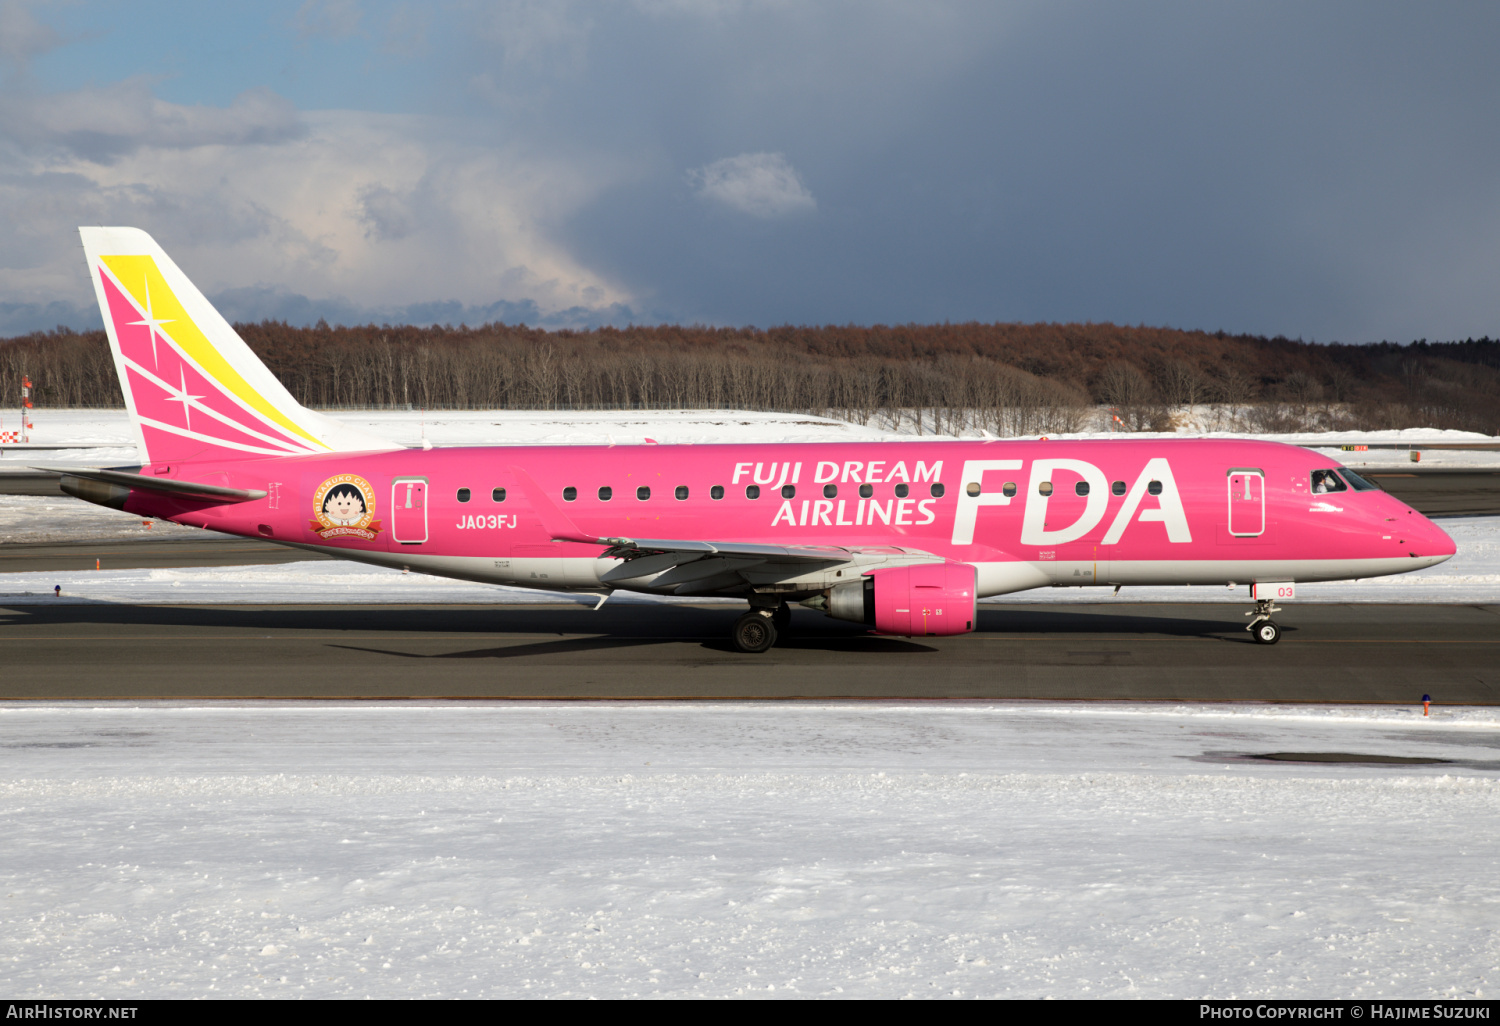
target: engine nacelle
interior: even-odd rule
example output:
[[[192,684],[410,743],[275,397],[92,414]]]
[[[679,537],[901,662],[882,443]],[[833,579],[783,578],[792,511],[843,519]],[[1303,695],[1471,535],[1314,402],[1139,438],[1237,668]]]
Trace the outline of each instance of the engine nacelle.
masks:
[[[860,580],[838,585],[827,593],[827,614],[832,617],[874,626],[878,633],[909,636],[935,636],[961,634],[972,631],[976,623],[977,571],[973,565],[958,563],[916,565],[875,570]]]

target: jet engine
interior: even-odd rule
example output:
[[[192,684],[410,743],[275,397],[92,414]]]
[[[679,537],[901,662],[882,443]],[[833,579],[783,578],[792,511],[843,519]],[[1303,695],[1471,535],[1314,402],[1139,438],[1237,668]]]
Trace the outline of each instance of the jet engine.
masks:
[[[962,562],[904,566],[871,571],[860,580],[838,585],[826,592],[826,613],[832,617],[873,626],[877,633],[910,636],[935,636],[960,634],[973,631],[976,621],[976,568]]]

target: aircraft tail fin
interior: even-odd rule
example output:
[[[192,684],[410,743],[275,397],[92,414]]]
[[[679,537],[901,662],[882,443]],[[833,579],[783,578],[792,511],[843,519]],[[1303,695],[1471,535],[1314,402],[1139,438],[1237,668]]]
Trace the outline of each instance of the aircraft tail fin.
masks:
[[[394,449],[400,445],[301,406],[148,233],[129,227],[79,228],[90,272],[143,464]]]

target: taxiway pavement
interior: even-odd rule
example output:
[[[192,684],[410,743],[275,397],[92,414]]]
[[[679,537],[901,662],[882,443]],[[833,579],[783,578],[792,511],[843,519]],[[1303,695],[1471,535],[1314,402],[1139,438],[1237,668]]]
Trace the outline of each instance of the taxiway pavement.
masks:
[[[739,607],[608,605],[597,612],[575,606],[141,606],[89,603],[0,607],[0,699],[363,698],[657,699],[934,698],[1418,703],[1425,692],[1441,704],[1500,704],[1500,605],[1293,605],[1277,618],[1286,630],[1280,645],[1265,647],[1250,642],[1241,608],[1221,603],[983,606],[977,633],[949,638],[884,638],[800,609],[788,637],[766,655],[733,652],[726,637]]]

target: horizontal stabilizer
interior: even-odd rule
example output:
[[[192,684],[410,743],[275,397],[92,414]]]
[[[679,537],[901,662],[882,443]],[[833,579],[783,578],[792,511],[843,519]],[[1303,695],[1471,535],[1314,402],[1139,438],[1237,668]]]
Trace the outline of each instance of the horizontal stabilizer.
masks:
[[[31,469],[63,475],[63,488],[67,491],[66,478],[73,478],[177,497],[216,500],[224,502],[242,502],[264,498],[268,493],[261,490],[232,488],[224,486],[192,482],[103,468],[35,467]]]

